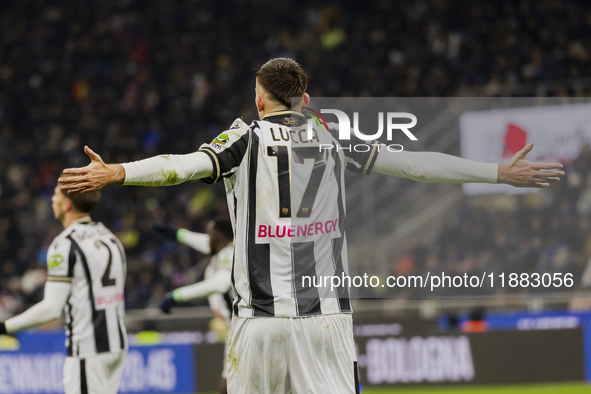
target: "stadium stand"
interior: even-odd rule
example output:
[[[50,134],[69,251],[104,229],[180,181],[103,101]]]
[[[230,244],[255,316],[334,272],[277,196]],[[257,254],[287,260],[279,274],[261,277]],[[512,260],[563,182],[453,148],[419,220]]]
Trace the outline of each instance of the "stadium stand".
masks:
[[[85,164],[82,147],[87,144],[109,161],[123,162],[143,158],[158,152],[185,153],[212,139],[238,115],[249,121],[254,118],[252,81],[252,70],[272,56],[294,56],[310,74],[312,96],[450,96],[475,92],[484,95],[510,94],[521,86],[536,86],[524,95],[540,94],[537,87],[549,82],[553,88],[543,93],[560,96],[587,94],[578,82],[590,77],[591,64],[591,4],[583,0],[503,1],[490,2],[425,0],[348,2],[334,6],[308,0],[299,1],[296,9],[290,1],[200,1],[172,2],[122,0],[117,2],[8,0],[0,2],[0,315],[8,316],[39,300],[46,248],[60,229],[48,206],[55,179],[62,168]],[[450,219],[450,228],[427,250],[421,244],[393,258],[392,271],[420,272],[431,264],[470,267],[477,270],[497,259],[521,270],[550,266],[583,272],[591,255],[590,240],[580,236],[589,233],[591,153],[585,149],[570,171],[566,182],[551,190],[551,205],[541,210],[529,206],[520,218],[507,218],[473,207]],[[125,244],[130,262],[126,287],[127,308],[143,308],[168,289],[194,281],[189,268],[202,256],[157,240],[149,230],[159,221],[201,231],[206,221],[225,209],[223,189],[201,188],[198,181],[167,189],[107,189],[95,217],[113,229]],[[507,235],[518,229],[521,235],[507,239]],[[544,214],[550,207],[557,215]],[[512,253],[514,246],[524,253]]]

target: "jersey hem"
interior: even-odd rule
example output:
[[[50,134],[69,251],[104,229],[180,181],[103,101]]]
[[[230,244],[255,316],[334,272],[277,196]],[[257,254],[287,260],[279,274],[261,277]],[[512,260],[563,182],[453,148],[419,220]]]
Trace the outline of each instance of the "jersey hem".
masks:
[[[280,319],[289,319],[310,318],[322,316],[337,315],[351,315],[354,313],[351,311],[343,311],[341,312],[327,313],[323,313],[301,316],[248,316],[234,315],[231,317],[236,317],[250,319],[267,319],[271,318]]]
[[[59,276],[53,275],[47,277],[47,281],[71,283],[73,278],[68,276]]]

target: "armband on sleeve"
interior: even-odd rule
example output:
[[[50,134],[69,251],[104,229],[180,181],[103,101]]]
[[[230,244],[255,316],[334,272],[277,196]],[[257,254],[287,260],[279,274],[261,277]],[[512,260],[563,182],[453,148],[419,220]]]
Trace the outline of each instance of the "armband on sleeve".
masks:
[[[230,177],[237,169],[245,155],[248,147],[250,135],[250,128],[240,119],[236,119],[233,123],[230,128],[219,135],[210,144],[203,144],[198,151],[207,154],[212,163],[213,169],[213,176],[201,179],[207,183],[214,183],[219,181],[224,177]]]

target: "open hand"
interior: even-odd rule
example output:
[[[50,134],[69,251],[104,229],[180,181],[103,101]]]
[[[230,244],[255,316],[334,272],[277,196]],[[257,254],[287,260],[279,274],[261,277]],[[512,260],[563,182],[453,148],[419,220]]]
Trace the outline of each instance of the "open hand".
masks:
[[[125,177],[125,172],[123,168],[120,164],[105,164],[101,157],[85,145],[84,150],[91,160],[91,163],[85,167],[64,169],[64,174],[68,174],[68,176],[61,177],[58,181],[62,190],[68,193],[83,193],[101,190],[104,187],[111,184],[122,184]]]
[[[532,162],[525,160],[525,156],[533,149],[533,143],[530,143],[521,150],[517,152],[509,162],[505,164],[499,164],[498,177],[498,183],[505,183],[517,187],[527,187],[542,188],[549,187],[551,183],[559,182],[561,176],[566,174],[562,171],[563,165],[559,163],[544,163]]]

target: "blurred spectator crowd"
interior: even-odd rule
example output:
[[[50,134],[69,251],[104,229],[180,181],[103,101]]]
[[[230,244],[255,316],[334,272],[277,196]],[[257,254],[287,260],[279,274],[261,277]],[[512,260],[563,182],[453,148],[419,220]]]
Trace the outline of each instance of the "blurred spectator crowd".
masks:
[[[338,2],[245,0],[228,1],[190,0],[176,2],[145,0],[98,1],[6,0],[0,2],[0,320],[39,299],[44,278],[46,248],[62,228],[52,215],[49,200],[59,173],[66,167],[86,165],[83,146],[88,144],[108,162],[125,162],[161,153],[188,153],[213,138],[237,117],[254,120],[254,69],[273,56],[295,57],[309,73],[311,96],[453,96],[475,87],[485,87],[488,94],[495,94],[495,87],[505,84],[588,77],[591,69],[591,4],[585,0],[506,0],[496,1],[384,0]],[[128,253],[127,308],[143,308],[168,289],[196,280],[185,272],[204,256],[158,239],[151,232],[152,225],[163,222],[200,231],[208,219],[226,210],[222,187],[203,187],[198,181],[170,188],[111,188],[103,191],[103,201],[92,216],[110,227],[122,240]],[[561,215],[541,224],[537,211],[527,210],[524,218],[511,217],[506,222],[472,210],[457,219],[470,238],[457,243],[442,239],[447,248],[439,252],[439,263],[453,260],[464,249],[495,247],[486,256],[502,253],[507,265],[524,252],[529,265],[555,263],[562,244],[552,233],[577,232],[580,226],[589,226],[589,220],[575,216],[571,183],[558,187],[555,207]],[[527,229],[528,246],[520,244],[511,233]],[[580,251],[584,242],[576,237],[568,247],[573,252]],[[533,258],[534,251],[547,255],[543,260]],[[583,176],[579,187],[588,186],[587,178]],[[467,257],[458,259],[464,264],[471,264]]]
[[[551,293],[560,293],[566,296],[574,291],[591,289],[591,147],[583,145],[579,156],[565,167],[566,175],[562,181],[534,194],[488,198],[471,198],[471,204],[463,205],[459,213],[451,215],[438,237],[432,243],[409,242],[403,252],[394,257],[394,262],[390,274],[398,276],[437,274],[443,272],[450,276],[478,276],[494,274],[495,285],[491,289],[488,278],[483,288],[451,288],[435,290],[438,296],[455,296]],[[549,273],[572,274],[572,286],[566,287],[520,285],[513,287],[508,285],[509,275],[514,273],[518,274]],[[415,288],[390,290],[391,295],[410,297],[433,296],[429,288]],[[501,287],[498,274],[505,273],[505,288]]]

